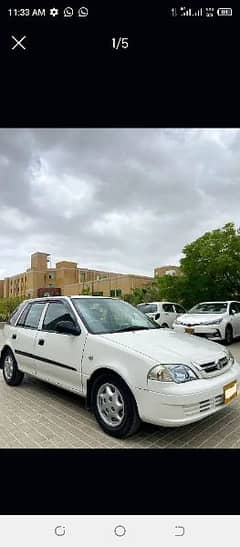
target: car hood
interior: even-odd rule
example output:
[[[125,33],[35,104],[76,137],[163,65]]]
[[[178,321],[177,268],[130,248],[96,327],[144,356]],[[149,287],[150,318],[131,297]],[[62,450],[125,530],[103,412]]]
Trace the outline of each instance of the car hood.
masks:
[[[179,333],[171,329],[151,329],[151,330],[116,333],[100,335],[102,338],[107,340],[112,343],[136,352],[151,359],[156,362],[175,363],[182,363],[193,362],[201,364],[210,361],[226,356],[226,351],[214,342],[206,340],[200,339],[192,335]]]
[[[192,325],[205,324],[208,322],[221,319],[224,317],[224,314],[185,314],[180,317],[179,316],[179,321],[181,324],[188,325]]]

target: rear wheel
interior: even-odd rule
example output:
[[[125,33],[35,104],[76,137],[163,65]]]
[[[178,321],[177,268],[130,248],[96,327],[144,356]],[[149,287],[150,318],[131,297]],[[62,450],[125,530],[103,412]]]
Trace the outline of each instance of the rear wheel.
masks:
[[[141,422],[139,417],[136,403],[134,398],[128,387],[122,379],[113,373],[106,373],[96,378],[92,387],[92,397],[91,395],[92,406],[95,416],[102,429],[107,433],[114,437],[121,438],[127,437],[135,433],[140,426]]]
[[[5,380],[8,385],[15,386],[19,385],[22,382],[24,375],[18,368],[17,362],[11,350],[7,350],[4,355],[3,358],[3,375]]]
[[[233,331],[231,325],[227,325],[225,332],[225,344],[227,345],[231,345],[233,341]]]
[[[169,328],[168,324],[167,323],[163,323],[162,328]]]

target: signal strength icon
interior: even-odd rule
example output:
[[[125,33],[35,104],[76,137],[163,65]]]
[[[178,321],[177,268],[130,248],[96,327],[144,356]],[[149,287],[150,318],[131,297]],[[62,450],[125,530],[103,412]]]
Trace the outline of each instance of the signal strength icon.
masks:
[[[203,9],[202,8],[195,10],[192,14],[192,16],[201,17],[203,16]]]

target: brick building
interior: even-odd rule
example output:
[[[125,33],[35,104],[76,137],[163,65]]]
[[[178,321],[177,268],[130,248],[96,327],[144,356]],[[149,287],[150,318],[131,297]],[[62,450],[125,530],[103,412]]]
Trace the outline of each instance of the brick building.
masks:
[[[37,252],[31,255],[31,267],[19,274],[0,280],[0,297],[5,297],[18,296],[31,298],[46,295],[55,295],[57,294],[68,295],[90,293],[88,294],[107,296],[123,296],[124,294],[131,293],[131,289],[140,288],[152,281],[153,277],[130,274],[124,274],[83,268],[79,268],[76,262],[66,261],[59,261],[54,268],[50,267],[50,255],[46,253]]]

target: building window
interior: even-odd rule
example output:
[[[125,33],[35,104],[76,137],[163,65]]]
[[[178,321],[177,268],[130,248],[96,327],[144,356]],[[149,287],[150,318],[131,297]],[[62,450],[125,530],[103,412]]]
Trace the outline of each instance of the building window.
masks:
[[[120,289],[114,289],[110,291],[110,296],[113,297],[120,297],[122,294],[122,290]]]

